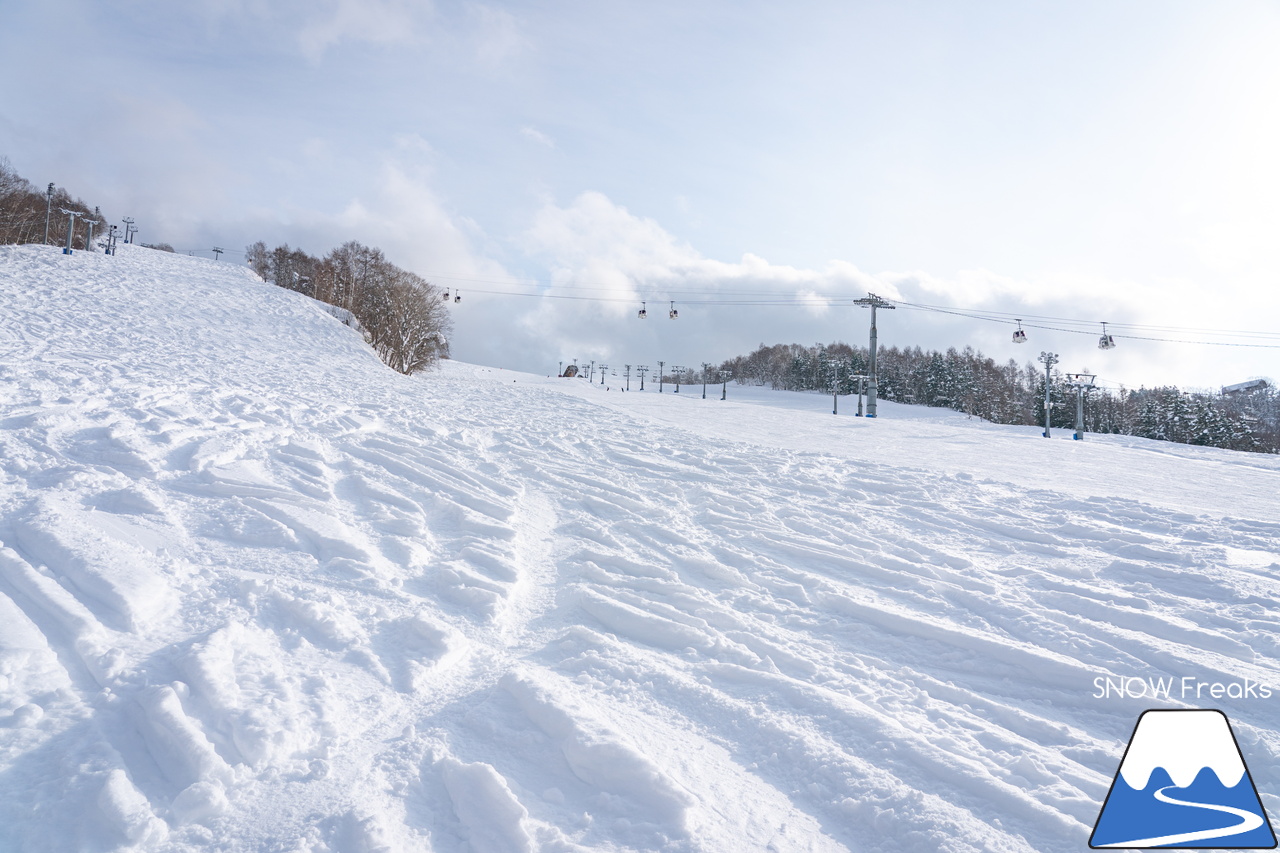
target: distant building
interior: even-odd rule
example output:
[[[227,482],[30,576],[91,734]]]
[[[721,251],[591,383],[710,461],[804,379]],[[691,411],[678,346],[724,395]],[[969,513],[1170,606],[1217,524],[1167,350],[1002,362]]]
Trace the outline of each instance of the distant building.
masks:
[[[1271,386],[1266,379],[1254,379],[1228,386],[1224,386],[1221,390],[1222,394],[1227,396],[1252,393],[1259,391],[1265,390]]]

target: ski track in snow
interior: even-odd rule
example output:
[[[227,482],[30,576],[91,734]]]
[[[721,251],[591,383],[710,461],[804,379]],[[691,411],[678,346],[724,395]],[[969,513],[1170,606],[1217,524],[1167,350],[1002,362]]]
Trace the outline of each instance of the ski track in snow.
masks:
[[[264,285],[234,266],[124,246],[117,258],[0,246],[0,850],[563,851],[581,850],[1046,851],[1083,849],[1136,715],[1152,702],[1094,699],[1097,675],[1182,676],[1277,685],[1278,460],[1104,436],[1076,445],[888,403],[877,421],[822,417],[821,398],[730,388],[730,401],[616,389],[457,364],[408,380],[384,369],[357,336],[303,297]],[[1227,706],[1265,799],[1280,785],[1275,703],[1255,700]]]

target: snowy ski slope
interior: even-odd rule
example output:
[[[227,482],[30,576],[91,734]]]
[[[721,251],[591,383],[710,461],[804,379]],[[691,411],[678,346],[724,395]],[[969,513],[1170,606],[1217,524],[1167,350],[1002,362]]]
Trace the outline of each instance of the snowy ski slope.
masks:
[[[829,398],[744,388],[643,392],[453,363],[411,379],[386,370],[355,334],[304,297],[263,284],[236,266],[122,245],[118,257],[0,246],[0,851],[819,851],[1082,851],[1138,714],[1147,707],[1219,707],[1230,716],[1265,806],[1280,807],[1280,692],[1269,698],[1098,698],[1095,678],[1176,678],[1279,686],[1280,459],[1114,437],[1044,439],[1032,428],[996,427],[949,412],[883,404],[878,420],[830,415]]]

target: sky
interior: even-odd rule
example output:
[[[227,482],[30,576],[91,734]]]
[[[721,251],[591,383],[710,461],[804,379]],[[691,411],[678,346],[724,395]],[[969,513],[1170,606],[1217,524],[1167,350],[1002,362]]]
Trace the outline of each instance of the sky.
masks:
[[[481,364],[553,373],[563,361],[700,366],[749,352],[762,343],[867,342],[870,312],[851,303],[871,291],[899,305],[876,316],[882,346],[973,347],[1002,362],[1058,353],[1062,370],[1095,372],[1104,385],[1210,387],[1280,374],[1280,56],[1280,4],[1273,2],[1038,2],[663,2],[432,3],[421,0],[117,0],[5,0],[0,5],[0,79],[12,81],[0,103],[0,155],[38,187],[52,181],[101,208],[111,221],[134,217],[139,238],[239,264],[249,242],[286,243],[320,256],[351,238],[381,248],[392,261],[455,291],[453,357]],[[1097,348],[1104,320],[1118,346]],[[1019,317],[1029,341],[1011,342]]]

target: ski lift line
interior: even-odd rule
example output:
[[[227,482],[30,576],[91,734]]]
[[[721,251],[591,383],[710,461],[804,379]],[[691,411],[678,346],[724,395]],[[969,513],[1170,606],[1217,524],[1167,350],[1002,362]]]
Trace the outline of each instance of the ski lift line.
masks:
[[[974,319],[979,319],[1002,323],[1035,320],[1093,326],[1099,321],[1028,314],[1024,311],[1014,312],[1004,312],[989,310],[968,309],[908,302],[904,300],[890,300],[901,306],[919,310],[927,310],[942,313],[947,313]]]
[[[807,307],[813,304],[812,297],[784,296],[778,291],[672,290],[660,288],[647,288],[639,292],[644,294],[740,296],[747,297],[776,297],[757,299],[709,299],[703,300],[681,299],[684,304],[738,307]],[[1098,321],[1042,315],[1030,315],[1023,312],[978,311],[897,300],[889,300],[905,308],[931,311],[991,322],[1023,321],[1027,328],[1085,334],[1092,333],[1088,328],[1072,329],[1034,323],[1029,321],[1042,320],[1091,327]],[[613,292],[610,287],[559,284],[539,279],[493,279],[433,274],[422,275],[429,280],[499,284],[597,292]],[[1108,323],[1115,328],[1175,333],[1180,332],[1235,336],[1260,340],[1280,340],[1280,333],[1121,323]],[[521,292],[486,290],[472,290],[473,294],[523,296],[605,302],[634,302],[634,298],[621,298],[578,296],[541,292]],[[1276,345],[1179,339],[1121,334],[1112,337],[1143,341],[1257,348],[1280,348],[1280,344]],[[819,298],[827,300],[830,307],[843,307],[843,297],[819,294]],[[246,252],[225,252],[230,255],[248,256]],[[178,251],[202,253],[209,250],[184,250]]]
[[[497,279],[465,277],[434,273],[422,273],[423,278],[436,281],[454,281],[511,286],[610,292],[615,291],[616,287],[605,285],[586,285],[566,284],[544,279]],[[769,290],[744,290],[728,291],[721,289],[694,289],[674,290],[660,286],[647,285],[641,289],[646,293],[664,293],[698,295],[729,295],[769,297],[782,297],[787,291]]]
[[[471,289],[469,293],[504,296],[527,297],[613,303],[625,303],[634,305],[636,299],[629,297],[598,297],[548,293],[535,293]],[[743,300],[682,300],[682,304],[691,305],[727,306],[731,307],[744,306],[782,306],[807,307],[811,305],[812,301],[795,299],[787,300],[753,301]],[[830,303],[831,307],[846,307],[833,299]]]
[[[794,304],[803,298],[808,305],[812,300],[812,296],[801,297],[797,295],[752,291],[694,290],[675,290],[658,287],[647,287],[634,291],[634,297],[657,300],[660,295],[672,295],[685,302],[694,302],[686,297],[712,296],[717,297],[741,297],[746,301],[757,301],[761,304]],[[619,292],[616,287],[586,287],[566,285],[538,285],[542,290],[529,292],[515,291],[503,291],[511,295],[555,296],[553,292],[561,290],[610,294]],[[447,278],[436,276],[425,276],[429,281],[442,282],[471,281],[466,279]],[[818,294],[818,298],[827,300],[835,304],[846,297]],[[504,282],[481,282],[493,284],[509,284],[515,288],[521,285]],[[707,300],[699,304],[711,304],[725,300]]]
[[[1075,329],[1029,322],[1036,319],[1092,327],[1097,321],[1009,312],[989,311],[982,312],[897,300],[889,300],[904,308],[941,313],[982,321],[1004,323],[1021,319],[1027,328],[1078,334],[1093,334],[1089,328]],[[810,307],[813,303],[812,298],[778,296],[772,299],[712,299],[700,300],[680,299],[684,304],[724,307]],[[573,290],[610,292],[613,288],[557,284],[539,279],[514,280],[489,279],[432,274],[425,274],[423,278],[447,281],[500,284]],[[1123,329],[1229,335],[1266,340],[1280,339],[1280,334],[1243,330],[1224,330],[1122,323],[1108,323],[1114,327]],[[471,290],[476,294],[560,299],[612,303],[634,303],[634,297],[581,296],[541,292],[520,292],[493,290]],[[1143,335],[1121,334],[1112,337],[1129,340],[1198,345],[1280,349],[1280,344],[1176,339]],[[660,288],[646,288],[644,294],[663,293],[671,295],[770,296],[780,292],[752,291],[668,290]],[[827,300],[829,307],[845,307],[843,298],[819,294],[819,298]],[[246,252],[226,252],[235,255],[247,256]]]
[[[1097,321],[1041,315],[1032,315],[1021,312],[979,311],[898,300],[889,300],[905,308],[932,311],[991,322],[1007,322],[1021,320],[1030,328],[1077,333],[1090,333],[1087,329],[1076,330],[1037,324],[1027,321],[1042,320],[1092,327]],[[741,296],[750,297],[777,297],[772,299],[748,300],[731,300],[717,299],[699,300],[681,299],[685,304],[742,307],[769,307],[808,306],[812,304],[812,298],[787,297],[775,291],[671,290],[658,287],[639,291],[645,294]],[[613,292],[611,287],[558,284],[544,279],[492,279],[427,273],[422,275],[429,280],[495,284],[603,292]],[[1266,340],[1280,339],[1280,333],[1123,323],[1108,323],[1113,327],[1134,330],[1175,333],[1182,332],[1217,335],[1227,335]],[[506,291],[475,290],[471,292],[490,295],[528,296],[608,302],[634,302],[634,299],[561,295],[543,292],[525,293]],[[1197,341],[1129,335],[1113,335],[1119,338],[1160,342],[1264,348],[1279,348],[1271,345],[1208,341]],[[819,294],[819,298],[828,300],[830,307],[842,307],[843,297]],[[230,250],[224,254],[247,257],[247,252]],[[178,249],[185,253],[205,253],[205,249]]]
[[[659,287],[646,287],[635,293],[647,298],[656,294],[719,297],[705,300],[680,299],[687,304],[712,305],[726,304],[770,306],[812,305],[812,297],[804,297],[779,291],[738,290],[733,291],[698,289],[674,290]],[[1038,320],[1087,327],[1094,327],[1098,321],[1045,315],[959,308],[898,300],[888,300],[905,307],[948,313],[968,318],[999,322],[1033,321]],[[536,279],[486,279],[426,274],[427,279],[543,287],[550,289],[608,293],[617,291],[612,287],[562,284]],[[1109,322],[1115,328],[1175,333],[1180,332],[1249,337],[1264,340],[1280,339],[1280,334],[1249,330],[1209,329],[1204,328]],[[845,297],[818,293],[819,298],[827,300],[833,307],[840,305]],[[537,295],[555,298],[567,298],[560,294],[548,293],[526,294],[507,292],[511,295]],[[1032,327],[1052,330],[1056,328],[1028,323]],[[744,299],[726,299],[722,297],[748,297]],[[601,301],[616,301],[602,296]]]
[[[1250,348],[1280,348],[1280,344],[1271,344],[1225,341],[1190,340],[1131,334],[1112,334],[1111,337],[1130,340],[1201,345],[1228,346]],[[897,304],[910,310],[923,310],[949,314],[966,318],[1006,324],[1009,320],[973,313],[917,305],[899,301]],[[1093,335],[1096,331],[1089,329],[1076,329],[1042,324],[1028,323],[1024,318],[1023,325],[1028,328],[1086,335]],[[1146,327],[1124,324],[1108,323],[1108,325],[1140,329]],[[1252,333],[1264,340],[1273,340],[1276,336],[1268,336],[1263,333]],[[1202,330],[1186,329],[1186,331],[1199,331],[1212,334],[1212,330]],[[1077,321],[1093,325],[1098,321]]]
[[[1002,323],[1023,321],[1028,328],[1089,334],[1098,321],[992,311],[983,312],[908,302],[904,300],[889,300],[906,308],[944,313],[971,319]],[[807,307],[813,304],[812,297],[780,296],[770,299],[680,299],[685,305],[726,306],[735,307]],[[1241,330],[1223,330],[1108,322],[1111,327],[1132,330],[1179,332],[1226,335],[1257,339],[1263,341],[1280,340],[1280,334]],[[1126,339],[1195,344],[1269,347],[1263,344],[1181,340],[1173,338],[1144,337],[1130,334],[1112,336]],[[718,296],[765,296],[761,292],[709,291],[665,291],[657,287],[641,291],[646,295],[661,293],[678,296],[682,294],[714,294]],[[608,302],[622,302],[635,300],[604,297],[573,296],[553,293],[514,293],[507,291],[504,295],[539,296],[546,298],[567,298]],[[820,295],[830,307],[845,307],[843,297]],[[1081,326],[1079,330],[1027,321],[1036,319]],[[605,288],[589,288],[564,285],[553,285],[558,289],[573,289],[589,291],[608,290]],[[489,293],[498,291],[475,291]]]
[[[1112,337],[1126,340],[1249,348],[1269,348],[1280,349],[1280,344],[1270,344],[1179,339],[1137,335],[1112,335]],[[487,295],[512,296],[623,304],[634,305],[635,298],[612,298],[539,293],[515,293],[507,291],[474,290],[470,292]],[[812,303],[808,301],[782,301],[682,300],[683,304],[719,307],[808,307]],[[1007,323],[1007,320],[950,310],[920,306],[904,302],[895,303],[909,310],[926,310],[990,322]],[[1085,329],[1075,329],[1048,325],[1028,323],[1024,321],[1024,327],[1035,329],[1093,336],[1095,330]],[[831,307],[849,307],[838,301],[831,301]],[[1078,321],[1091,324],[1098,321]]]
[[[1013,313],[994,311],[981,311],[915,303],[899,300],[891,300],[902,306],[920,310],[928,310],[976,319],[998,322],[1016,322],[1020,320],[1025,322],[1030,319],[1088,326],[1096,325],[1098,321],[1056,317],[1044,315],[1029,315],[1023,312]],[[1108,325],[1124,329],[1174,333],[1179,332],[1228,335],[1265,339],[1280,339],[1280,333],[1261,332],[1254,330],[1236,330],[1126,323],[1119,323],[1108,321]],[[1035,326],[1035,328],[1051,328],[1053,327]]]

